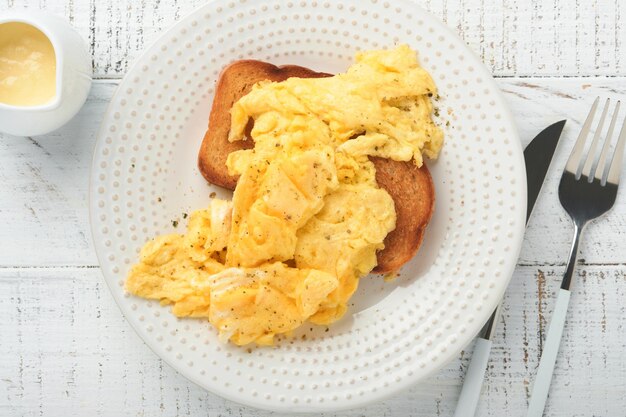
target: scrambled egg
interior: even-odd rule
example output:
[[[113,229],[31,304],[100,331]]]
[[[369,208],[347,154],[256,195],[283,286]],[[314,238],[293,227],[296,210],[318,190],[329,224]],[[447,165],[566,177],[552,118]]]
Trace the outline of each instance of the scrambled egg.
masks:
[[[232,107],[230,141],[245,140],[244,131],[249,119],[255,120],[251,134],[255,149],[236,151],[229,156],[227,164],[230,173],[241,175],[231,201],[214,199],[208,209],[197,211],[190,216],[187,234],[156,237],[141,250],[140,262],[131,269],[126,284],[129,293],[171,304],[175,316],[206,317],[218,330],[221,338],[242,346],[253,342],[263,345],[272,344],[275,335],[288,333],[307,321],[318,324],[329,324],[342,317],[360,279],[376,266],[376,251],[384,248],[383,239],[395,227],[396,217],[393,199],[375,183],[375,169],[368,156],[377,156],[422,165],[422,155],[436,159],[443,142],[443,134],[431,119],[432,106],[429,97],[437,92],[429,74],[419,66],[415,52],[404,44],[394,49],[361,52],[346,73],[327,78],[309,79],[292,78],[282,82],[261,82]]]

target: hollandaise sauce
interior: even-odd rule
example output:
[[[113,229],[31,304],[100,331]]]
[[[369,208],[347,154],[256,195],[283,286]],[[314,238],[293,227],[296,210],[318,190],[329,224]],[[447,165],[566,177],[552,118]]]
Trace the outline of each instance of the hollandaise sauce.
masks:
[[[19,22],[0,23],[0,103],[17,106],[34,106],[46,104],[56,96],[56,58],[53,46],[48,37],[38,29],[31,25]]]

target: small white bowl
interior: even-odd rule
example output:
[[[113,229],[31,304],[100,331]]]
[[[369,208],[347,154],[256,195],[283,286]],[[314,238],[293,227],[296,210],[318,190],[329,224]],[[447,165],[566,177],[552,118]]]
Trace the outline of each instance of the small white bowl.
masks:
[[[17,106],[0,103],[0,131],[17,136],[32,136],[46,134],[62,126],[76,114],[85,102],[91,86],[91,60],[85,43],[78,33],[71,27],[69,23],[53,15],[37,11],[24,10],[4,12],[0,18],[0,24],[15,22],[26,23],[38,29],[48,37],[54,49],[56,60],[56,95],[51,101],[43,105],[31,106]]]

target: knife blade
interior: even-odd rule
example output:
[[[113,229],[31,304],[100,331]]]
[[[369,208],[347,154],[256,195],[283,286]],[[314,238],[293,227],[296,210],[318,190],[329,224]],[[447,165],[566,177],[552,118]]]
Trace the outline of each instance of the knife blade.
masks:
[[[531,215],[536,201],[543,184],[544,180],[560,138],[561,133],[567,120],[562,120],[549,126],[539,133],[527,146],[523,151],[526,169],[527,185],[527,213],[526,220],[527,224]]]
[[[533,139],[523,151],[525,163],[527,182],[527,207],[526,224],[528,223],[551,162],[554,153],[559,142],[560,137],[565,124],[567,120],[562,120],[547,127],[538,134]],[[478,336],[491,340],[495,329],[495,323],[499,316],[500,304],[498,306],[484,326]]]
[[[547,127],[534,138],[524,150],[524,156],[527,180],[527,209],[526,224],[528,222],[542,186],[560,138],[566,120],[562,120]],[[493,333],[499,317],[501,306],[501,302],[495,310],[479,334],[474,349],[466,374],[455,412],[453,417],[474,417],[491,349]]]

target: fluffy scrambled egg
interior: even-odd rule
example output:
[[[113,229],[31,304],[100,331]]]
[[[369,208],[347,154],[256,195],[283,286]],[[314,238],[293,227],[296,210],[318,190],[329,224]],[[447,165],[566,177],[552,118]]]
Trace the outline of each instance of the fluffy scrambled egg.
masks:
[[[443,142],[442,132],[431,120],[432,107],[429,97],[437,92],[431,76],[419,66],[415,52],[403,44],[395,49],[361,52],[346,73],[327,78],[309,79],[292,78],[282,82],[261,82],[232,107],[230,141],[245,140],[244,131],[249,119],[255,120],[251,134],[255,149],[236,151],[229,156],[227,164],[230,173],[240,175],[232,201],[213,200],[208,208],[191,214],[186,234],[157,237],[145,245],[140,254],[140,262],[129,271],[126,287],[130,293],[172,305],[172,311],[176,316],[205,317],[217,328],[222,339],[241,345],[253,342],[263,345],[272,344],[275,335],[288,333],[307,321],[318,324],[331,324],[346,312],[348,300],[357,288],[358,280],[376,267],[376,251],[382,249],[385,236],[395,228],[396,216],[393,199],[375,183],[375,169],[368,156],[377,156],[422,165],[422,155],[436,159]]]

